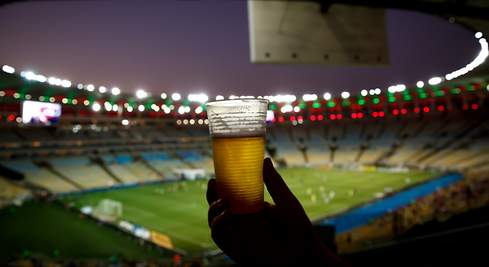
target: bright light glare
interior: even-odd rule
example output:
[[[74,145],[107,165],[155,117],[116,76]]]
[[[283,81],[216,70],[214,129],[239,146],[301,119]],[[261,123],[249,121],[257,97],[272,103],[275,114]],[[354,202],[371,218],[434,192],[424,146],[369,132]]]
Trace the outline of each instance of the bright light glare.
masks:
[[[95,87],[93,84],[88,84],[86,87],[87,90],[90,91],[94,91]]]
[[[138,99],[142,99],[148,97],[148,93],[143,89],[137,89],[135,94]]]
[[[441,83],[444,80],[440,77],[433,77],[428,80],[428,84],[432,85],[436,85]]]
[[[15,73],[15,68],[11,66],[7,65],[3,65],[2,67],[2,71],[6,72],[7,73],[11,74]]]
[[[145,109],[144,104],[143,106],[142,104],[138,106],[138,110],[141,112],[143,112]]]
[[[111,90],[112,95],[119,95],[121,92],[121,90],[117,87],[113,87]]]
[[[283,106],[282,106],[280,110],[282,113],[286,113],[294,111],[293,110],[293,109],[292,105],[288,104],[287,104]]]
[[[100,86],[98,90],[99,90],[100,93],[106,93],[107,92],[107,88],[104,86]]]
[[[350,93],[345,91],[341,93],[341,97],[344,99],[348,99],[350,97]]]
[[[79,90],[83,89],[84,85],[82,83],[78,83],[77,85],[77,89],[81,89]]]
[[[101,105],[97,102],[95,102],[92,106],[92,110],[96,112],[100,111],[101,109]]]
[[[296,100],[296,96],[294,95],[282,95],[278,94],[280,95],[270,96],[263,97],[271,102],[284,103],[290,103],[295,101]]]
[[[208,101],[208,99],[209,99],[207,95],[203,93],[198,93],[200,94],[189,94],[188,96],[188,100],[194,102],[204,103]]]
[[[363,89],[362,91],[361,89],[361,95],[363,96],[367,96],[368,94],[368,90]]]
[[[224,96],[220,95],[217,95],[215,99],[217,101],[224,100]]]
[[[160,95],[161,99],[166,99],[167,98],[167,94],[165,93],[161,93]]]
[[[424,82],[422,81],[418,81],[416,84],[417,87],[419,88],[423,88],[424,86]]]
[[[112,111],[112,104],[106,101],[104,104],[104,107],[106,111]]]
[[[171,95],[173,101],[179,101],[181,99],[181,95],[178,93],[173,93],[172,96]]]
[[[332,97],[331,93],[327,92],[323,94],[323,98],[326,100],[330,100]]]
[[[67,88],[71,87],[72,84],[71,81],[67,80],[61,80],[60,85],[65,88]]]
[[[203,108],[200,106],[199,106],[195,109],[195,113],[198,114],[202,113],[203,112]]]
[[[406,86],[403,84],[396,84],[398,85],[393,85],[388,87],[388,92],[392,93],[403,92],[405,89],[406,91]]]
[[[129,121],[126,119],[124,119],[121,121],[122,125],[126,126],[129,125]]]
[[[306,101],[314,101],[318,99],[316,98],[318,98],[316,94],[304,94],[302,97],[303,100]]]
[[[480,38],[483,36],[482,32],[476,32],[475,34],[475,38],[479,39]]]

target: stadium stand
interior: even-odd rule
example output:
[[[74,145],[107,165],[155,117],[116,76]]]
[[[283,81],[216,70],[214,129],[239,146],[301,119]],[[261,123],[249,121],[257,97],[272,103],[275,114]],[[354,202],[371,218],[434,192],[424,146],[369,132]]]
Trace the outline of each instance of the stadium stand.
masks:
[[[25,159],[21,160],[2,161],[2,165],[24,174],[26,181],[35,185],[39,186],[56,193],[60,193],[73,191],[80,190],[75,185],[65,180],[54,173],[48,168],[44,166],[39,166],[35,164],[29,159]]]

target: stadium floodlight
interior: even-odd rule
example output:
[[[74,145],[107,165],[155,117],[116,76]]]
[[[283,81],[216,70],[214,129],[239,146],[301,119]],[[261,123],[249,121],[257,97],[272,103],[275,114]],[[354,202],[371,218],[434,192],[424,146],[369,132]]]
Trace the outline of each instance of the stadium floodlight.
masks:
[[[346,91],[345,91],[341,93],[341,97],[344,99],[348,99],[350,97],[350,93]]]
[[[424,82],[420,80],[420,81],[417,82],[416,85],[418,88],[423,88],[424,86]]]
[[[444,80],[440,77],[433,77],[428,80],[428,84],[432,85],[436,85],[441,83]]]
[[[295,101],[296,100],[296,96],[294,95],[283,95],[279,94],[279,95],[264,97],[267,99],[271,102],[284,103],[290,103]]]
[[[78,83],[77,85],[77,89],[81,89],[80,90],[84,88],[84,85],[82,83]]]
[[[65,88],[70,88],[72,84],[72,82],[68,80],[61,80],[60,83],[61,86]]]
[[[148,97],[148,93],[143,89],[137,89],[135,94],[138,99],[142,99]]]
[[[480,38],[483,36],[482,32],[476,32],[475,34],[475,38],[479,39]]]
[[[106,93],[107,92],[107,88],[104,86],[100,86],[98,90],[99,90],[100,93]]]
[[[166,99],[167,98],[167,94],[165,93],[161,93],[160,95],[161,99]]]
[[[361,95],[363,96],[367,96],[368,94],[368,90],[364,89],[362,90],[361,91]]]
[[[113,87],[111,90],[112,95],[116,96],[120,94],[121,92],[121,90],[117,87]]]
[[[145,109],[144,104],[143,106],[142,104],[138,106],[138,110],[141,112],[143,112]]]
[[[183,115],[185,112],[185,107],[184,106],[180,106],[177,111],[180,115]]]
[[[198,114],[202,113],[203,112],[203,108],[200,106],[199,106],[195,109],[195,113]]]
[[[159,112],[160,111],[160,107],[158,105],[154,104],[152,104],[151,107],[155,112]]]
[[[88,84],[87,86],[86,84],[86,89],[89,91],[94,91],[95,90],[95,86],[92,84]]]
[[[163,105],[162,103],[161,108],[164,112],[166,114],[170,113],[171,111],[171,109],[167,106],[164,104]]]
[[[95,102],[92,106],[92,110],[96,112],[99,112],[101,109],[101,105],[97,102]]]
[[[2,71],[7,73],[11,74],[15,73],[15,68],[11,66],[7,65],[3,65],[2,67]]]
[[[393,85],[388,87],[388,92],[391,93],[404,92],[402,91],[406,90],[406,86],[403,84],[396,84],[398,85]]]
[[[323,98],[326,100],[330,100],[332,97],[331,93],[327,92],[323,94]]]
[[[220,95],[217,95],[215,99],[217,101],[224,100],[224,96]]]
[[[374,92],[376,95],[380,95],[381,93],[381,89],[380,88],[376,88],[374,91]]]
[[[43,75],[38,74],[34,79],[39,82],[42,82],[43,83],[47,81],[47,78]]]
[[[207,95],[203,93],[198,93],[200,94],[189,94],[187,98],[189,101],[193,102],[206,103],[208,100],[209,99]]]
[[[285,113],[292,112],[293,110],[293,106],[289,104],[285,104],[287,105],[282,106],[280,110],[282,112],[280,113]]]
[[[106,111],[112,111],[112,104],[110,102],[106,101],[105,103],[104,101],[104,107]]]
[[[171,97],[173,101],[179,101],[181,99],[181,95],[178,93],[173,93]]]
[[[125,119],[124,118],[121,122],[121,124],[125,126],[129,125],[129,120]]]
[[[316,94],[304,94],[302,97],[303,100],[306,101],[314,101],[318,99],[316,98],[318,98]]]

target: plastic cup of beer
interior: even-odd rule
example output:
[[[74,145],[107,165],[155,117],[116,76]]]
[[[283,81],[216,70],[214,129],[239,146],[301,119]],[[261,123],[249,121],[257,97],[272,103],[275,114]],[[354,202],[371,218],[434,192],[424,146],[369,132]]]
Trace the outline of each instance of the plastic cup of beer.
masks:
[[[209,128],[212,141],[214,167],[219,196],[229,202],[231,213],[242,214],[257,212],[262,209],[264,201],[264,187],[262,174],[264,154],[266,123],[266,117],[268,101],[264,99],[241,99],[239,100],[232,100],[211,102],[207,104],[207,113],[209,121]]]

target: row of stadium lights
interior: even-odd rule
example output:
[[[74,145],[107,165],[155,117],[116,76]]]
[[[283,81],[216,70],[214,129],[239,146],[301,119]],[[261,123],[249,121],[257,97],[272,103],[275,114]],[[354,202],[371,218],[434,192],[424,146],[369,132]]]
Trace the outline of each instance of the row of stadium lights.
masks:
[[[475,59],[465,66],[448,74],[443,77],[433,77],[428,80],[428,85],[436,85],[441,83],[445,80],[451,80],[467,73],[483,63],[489,55],[488,43],[481,32],[476,32],[475,37],[481,46],[481,50]],[[19,75],[28,80],[35,81],[68,88],[72,87],[72,82],[68,80],[58,78],[53,76],[49,77],[30,71],[23,71]],[[284,103],[291,103],[297,100],[297,96],[288,94],[284,95],[279,95],[270,96],[257,96],[258,99],[266,99],[271,102]],[[205,103],[210,100],[206,94],[200,93],[198,94],[189,94],[187,98],[189,102]],[[122,91],[117,87],[113,87],[109,90],[106,86],[98,86],[98,92],[102,94],[109,93],[115,96],[119,95]],[[176,107],[172,105],[168,106],[164,105],[159,106],[154,103],[150,108],[156,112],[161,110],[167,114]],[[376,88],[367,90],[365,89],[360,92],[362,96],[371,96],[380,95],[383,91],[379,88]],[[397,93],[405,91],[407,87],[403,84],[388,86],[387,91],[390,93]],[[170,96],[163,92],[160,96],[163,100],[170,98],[174,101],[180,101],[183,97],[178,93],[173,93]],[[145,99],[151,95],[144,89],[137,89],[134,96],[138,99]],[[97,88],[92,84],[83,84],[79,83],[76,87],[81,90],[86,90],[92,92]],[[319,97],[315,94],[304,94],[301,99],[307,102],[316,101]],[[106,101],[103,105],[106,111],[117,111],[121,108],[117,105],[113,105]],[[289,104],[281,108],[282,113],[292,112],[293,111],[298,112],[299,107],[293,107]],[[15,74],[15,68],[8,65],[2,65],[2,71],[11,74]],[[190,107],[186,106],[180,106],[177,111],[181,115],[190,112]],[[93,111],[97,112],[101,110],[102,106],[99,102],[94,102],[91,107]],[[240,96],[230,95],[227,99],[243,99],[256,98],[253,96]],[[328,101],[332,99],[332,94],[327,92],[323,94],[323,99]],[[345,91],[340,94],[342,99],[348,99],[351,95],[349,92]],[[418,81],[415,85],[419,88],[423,88],[425,84],[423,81]],[[143,113],[146,109],[144,105],[138,105],[137,110]],[[199,106],[194,110],[197,115],[203,112],[203,108]],[[126,103],[125,107],[128,112],[132,112],[134,108]],[[217,101],[224,100],[225,96],[219,95],[214,99]],[[63,98],[62,103],[67,104],[69,99]],[[55,103],[55,98],[51,96],[48,100]],[[91,103],[86,99],[83,104],[87,106]],[[18,98],[21,97],[17,92],[13,97]],[[32,97],[28,94],[24,97],[29,100]],[[39,101],[45,101],[45,97],[41,96]],[[77,100],[73,99],[71,104],[77,104]]]
[[[328,118],[332,121],[345,119],[344,114],[340,113],[331,113],[326,117],[322,114],[313,114],[309,116],[309,121],[313,122],[318,121],[322,121]],[[208,119],[179,119],[176,121],[177,125],[208,125],[209,123]],[[298,116],[290,115],[289,120],[293,125],[302,124],[304,123],[304,117],[301,115]],[[396,108],[391,111],[391,113],[394,117],[409,114],[408,109],[404,108]],[[354,112],[350,114],[350,119],[360,119],[367,118],[368,113],[358,112]],[[428,113],[432,111],[431,107],[426,106],[422,107],[414,107],[413,112],[417,114],[422,112],[424,113]],[[22,123],[22,118],[18,117],[14,114],[9,114],[6,118],[8,122],[13,122]],[[374,111],[369,114],[373,118],[384,118],[387,114],[386,112],[381,110],[382,111]],[[469,105],[464,103],[463,110],[475,110],[479,109],[479,105],[477,103],[473,103]],[[272,122],[284,123],[286,119],[282,116],[279,116],[277,119],[273,118]],[[444,112],[448,109],[443,105],[436,106],[436,110],[440,112]],[[127,119],[123,119],[120,123],[124,126],[128,126],[131,122]]]

